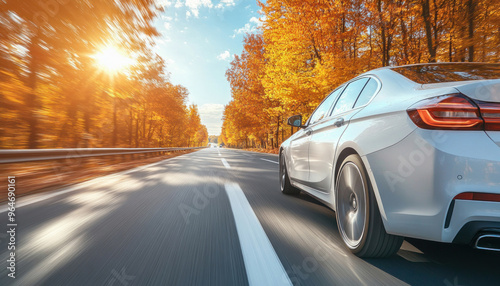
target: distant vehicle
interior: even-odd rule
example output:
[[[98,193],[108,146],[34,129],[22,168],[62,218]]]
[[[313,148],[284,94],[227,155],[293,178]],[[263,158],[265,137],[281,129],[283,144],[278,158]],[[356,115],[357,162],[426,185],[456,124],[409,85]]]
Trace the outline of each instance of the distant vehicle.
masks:
[[[301,115],[289,117],[288,124],[302,128],[282,144],[280,150],[280,180],[282,193],[297,194],[302,190],[322,201],[336,212],[337,224],[343,242],[352,252],[361,257],[385,257],[393,254],[401,247],[403,236],[441,242],[469,244],[478,249],[500,251],[500,65],[475,63],[439,63],[380,68],[363,74],[341,85],[323,100],[303,126]]]
[[[221,148],[224,147],[224,143],[222,143],[218,146]]]

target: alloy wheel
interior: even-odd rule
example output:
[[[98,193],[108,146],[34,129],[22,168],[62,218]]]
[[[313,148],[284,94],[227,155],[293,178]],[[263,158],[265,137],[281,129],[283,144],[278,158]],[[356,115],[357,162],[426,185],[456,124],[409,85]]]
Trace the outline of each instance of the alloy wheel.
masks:
[[[339,228],[343,239],[349,248],[354,249],[360,244],[365,232],[367,216],[367,203],[365,186],[361,172],[357,166],[351,162],[347,162],[342,168],[338,178],[337,188],[338,196],[337,211]]]

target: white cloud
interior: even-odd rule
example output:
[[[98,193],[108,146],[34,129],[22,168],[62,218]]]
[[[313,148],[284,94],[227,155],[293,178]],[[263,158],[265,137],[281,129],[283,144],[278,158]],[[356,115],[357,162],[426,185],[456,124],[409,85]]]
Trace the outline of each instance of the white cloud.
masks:
[[[173,40],[168,36],[163,36],[163,37],[157,40],[158,45],[165,45],[165,44],[170,42]]]
[[[235,35],[251,33],[255,33],[258,29],[257,27],[249,23],[246,23],[244,27],[234,30],[234,34],[233,34],[232,38],[234,38],[237,36]]]
[[[173,2],[174,1],[166,0],[156,0],[156,5],[163,8],[165,7],[169,7],[172,6]]]
[[[213,6],[211,0],[186,0],[185,4],[191,11],[194,17],[198,18],[199,14],[199,8],[203,7],[212,8]]]
[[[226,7],[234,6],[236,5],[234,1],[235,0],[222,0],[214,7],[217,9],[224,9]]]
[[[206,118],[217,119],[222,119],[222,114],[224,109],[224,105],[222,104],[208,103],[200,106],[199,109],[200,114],[203,114]]]
[[[254,23],[259,26],[263,24],[262,23],[260,19],[256,17],[252,17],[249,22],[252,23]]]
[[[220,60],[225,61],[229,59],[230,59],[231,55],[229,51],[227,50],[217,56],[217,59]]]
[[[243,35],[249,33],[249,34],[254,33],[256,33],[262,25],[265,18],[263,17],[264,18],[251,17],[248,23],[245,24],[243,28],[235,29],[232,38],[235,38],[237,34],[238,35],[242,34]]]
[[[164,27],[167,31],[168,30],[171,28],[171,24],[168,22],[164,22]]]
[[[214,6],[211,0],[176,0],[174,7],[176,8],[187,7],[186,17],[188,18],[192,16],[198,19],[199,13],[201,8],[219,8],[231,6],[235,6],[234,0],[221,0],[220,3]],[[172,6],[173,0],[156,0],[160,2],[158,3],[168,2],[168,6]],[[177,19],[177,14],[176,17]]]
[[[186,0],[185,5],[190,8],[193,9],[197,9],[204,6],[205,7],[212,8],[213,6],[211,0]]]
[[[224,109],[224,105],[218,104],[208,103],[210,104],[205,104],[201,105],[198,109],[202,123],[206,126],[210,135],[219,135],[221,131],[222,123],[222,118]]]

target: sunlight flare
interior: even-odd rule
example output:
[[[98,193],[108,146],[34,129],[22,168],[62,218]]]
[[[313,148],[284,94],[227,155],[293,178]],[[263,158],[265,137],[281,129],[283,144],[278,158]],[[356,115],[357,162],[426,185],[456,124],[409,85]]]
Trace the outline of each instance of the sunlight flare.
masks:
[[[119,49],[113,46],[105,46],[96,53],[93,57],[96,61],[99,68],[106,71],[110,73],[116,73],[121,72],[125,70],[130,66],[134,64],[134,60],[126,55]]]

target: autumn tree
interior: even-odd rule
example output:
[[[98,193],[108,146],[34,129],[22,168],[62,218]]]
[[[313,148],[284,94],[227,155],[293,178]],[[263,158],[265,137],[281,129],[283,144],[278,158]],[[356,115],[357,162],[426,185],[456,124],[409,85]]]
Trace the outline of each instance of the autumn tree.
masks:
[[[371,69],[379,67],[429,62],[468,61],[499,62],[500,38],[500,2],[496,0],[370,0],[366,1],[356,0],[328,1],[269,0],[258,4],[262,9],[262,26],[259,33],[245,37],[243,54],[235,58],[226,74],[231,85],[232,100],[225,108],[222,136],[226,143],[244,147],[248,140],[266,141],[270,133],[275,140],[274,147],[292,133],[282,127],[287,117],[294,114],[302,114],[307,118],[326,95],[341,83]],[[259,39],[264,55],[257,61],[252,55],[250,42]],[[253,126],[263,126],[267,132],[263,134],[253,130]],[[256,86],[261,87],[256,97],[253,91]],[[253,104],[257,108],[248,108],[246,102]]]
[[[153,26],[153,20],[160,10],[154,0],[94,1],[73,0],[36,1],[30,0],[23,1],[5,0],[0,5],[0,148],[106,147],[142,147],[187,145],[189,140],[182,131],[186,126],[188,116],[187,99],[188,93],[185,88],[171,83],[163,60],[153,52],[155,38],[160,35]],[[96,54],[108,47],[117,47],[135,60],[128,68],[111,71],[99,66]],[[200,126],[197,142],[205,135]]]

